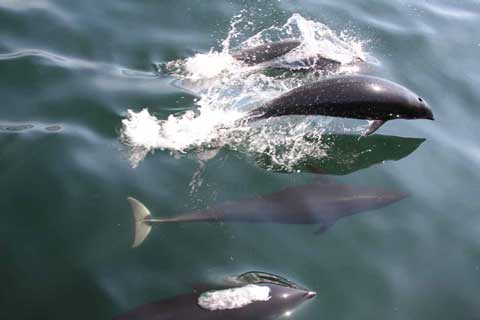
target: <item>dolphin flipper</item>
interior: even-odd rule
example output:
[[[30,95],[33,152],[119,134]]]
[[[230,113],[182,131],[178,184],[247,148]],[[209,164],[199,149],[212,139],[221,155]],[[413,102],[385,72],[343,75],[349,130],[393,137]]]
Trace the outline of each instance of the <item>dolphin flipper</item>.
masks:
[[[333,221],[331,222],[322,220],[318,229],[314,231],[314,235],[320,235],[327,231],[329,228],[333,226],[335,222]]]
[[[387,121],[385,120],[374,120],[373,122],[367,130],[361,135],[366,136],[367,136],[374,133],[375,132]]]

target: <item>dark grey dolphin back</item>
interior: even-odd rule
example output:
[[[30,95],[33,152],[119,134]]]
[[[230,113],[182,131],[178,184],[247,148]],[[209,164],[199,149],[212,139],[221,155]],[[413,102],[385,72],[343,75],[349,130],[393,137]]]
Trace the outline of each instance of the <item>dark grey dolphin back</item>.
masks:
[[[433,116],[425,101],[415,93],[400,85],[384,79],[363,75],[350,75],[334,77],[296,88],[271,101],[265,105],[252,111],[251,115],[253,120],[286,115],[323,115],[328,116],[375,120],[379,119],[386,120],[398,118],[412,119],[419,118],[431,119]]]
[[[265,44],[251,48],[246,49],[232,53],[232,56],[236,59],[250,65],[253,65],[272,60],[282,56],[299,46],[301,42],[297,40],[284,40],[286,41],[273,42]]]
[[[226,320],[267,320],[274,319],[299,306],[300,304],[313,297],[308,291],[300,289],[281,286],[273,284],[260,284],[258,285],[270,287],[270,294],[271,298],[267,301],[256,301],[244,307],[236,309],[211,311],[201,308],[197,303],[199,295],[194,293],[179,296],[172,298],[146,304],[132,310],[114,318],[114,320]]]

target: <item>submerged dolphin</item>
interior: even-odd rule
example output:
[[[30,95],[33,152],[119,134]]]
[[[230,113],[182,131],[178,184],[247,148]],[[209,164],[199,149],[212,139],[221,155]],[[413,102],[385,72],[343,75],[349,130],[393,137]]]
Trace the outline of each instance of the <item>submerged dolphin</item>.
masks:
[[[380,208],[403,199],[407,194],[401,192],[376,189],[356,188],[339,184],[323,179],[315,183],[299,186],[286,188],[278,192],[254,198],[233,202],[228,202],[205,209],[182,215],[162,218],[154,218],[146,207],[136,199],[129,197],[128,200],[132,208],[135,221],[135,238],[132,246],[136,247],[142,243],[149,233],[153,224],[195,222],[213,222],[217,221],[232,222],[297,224],[318,224],[322,233],[340,218],[364,211]]]
[[[115,320],[237,320],[256,319],[260,320],[275,319],[283,315],[290,315],[293,310],[303,303],[316,296],[315,292],[310,291],[282,278],[271,274],[260,272],[248,272],[236,278],[236,285],[218,290],[213,288],[204,292],[186,294],[143,305],[114,318]]]
[[[274,117],[290,115],[322,115],[327,116],[374,120],[370,127],[363,135],[368,135],[373,133],[388,120],[399,119],[434,119],[431,109],[423,99],[403,86],[381,78],[363,75],[351,75],[334,77],[296,88],[249,112],[245,121],[252,121]]]

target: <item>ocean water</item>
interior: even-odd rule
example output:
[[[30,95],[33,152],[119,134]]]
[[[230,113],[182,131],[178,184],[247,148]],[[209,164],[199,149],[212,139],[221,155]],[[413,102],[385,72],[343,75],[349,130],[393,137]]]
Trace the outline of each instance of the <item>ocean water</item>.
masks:
[[[223,278],[254,269],[279,274],[318,293],[316,297],[291,314],[290,319],[480,319],[480,132],[478,128],[480,97],[480,5],[479,1],[282,1],[102,1],[0,0],[0,167],[2,222],[0,226],[0,319],[108,319],[144,303],[188,292],[197,284],[217,282]],[[328,77],[331,73],[276,77],[260,70],[236,64],[228,54],[239,48],[292,37],[303,41],[300,55],[315,51],[343,62],[341,73],[365,72],[398,82],[424,97],[432,107],[436,120],[390,121],[371,137],[358,139],[368,122],[320,117],[290,117],[239,128],[237,120],[251,108],[301,84]],[[344,218],[319,236],[312,225],[224,223],[167,224],[155,227],[141,247],[131,248],[134,231],[128,195],[139,199],[158,217],[174,216],[220,203],[270,194],[288,187],[305,185],[319,179],[312,168],[338,183],[364,188],[389,188],[410,194],[407,198],[389,206]],[[366,61],[366,70],[350,69],[356,58]]]

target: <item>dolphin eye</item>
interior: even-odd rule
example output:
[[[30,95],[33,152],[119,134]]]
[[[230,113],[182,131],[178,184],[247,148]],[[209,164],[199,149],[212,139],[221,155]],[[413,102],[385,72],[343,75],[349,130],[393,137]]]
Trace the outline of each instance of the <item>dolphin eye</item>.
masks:
[[[418,97],[418,100],[421,102],[423,102],[423,99],[420,97]]]

